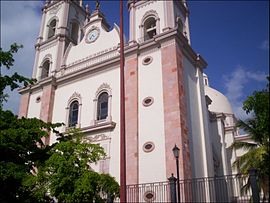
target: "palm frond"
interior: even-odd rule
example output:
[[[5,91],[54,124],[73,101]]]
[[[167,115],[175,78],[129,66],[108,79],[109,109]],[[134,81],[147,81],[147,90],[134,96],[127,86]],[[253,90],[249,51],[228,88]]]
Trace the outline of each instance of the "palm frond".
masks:
[[[257,144],[244,142],[238,141],[234,142],[229,148],[234,149],[238,149],[249,150],[253,149],[257,147]]]
[[[233,164],[233,168],[237,168],[239,169],[241,173],[247,173],[250,168],[255,168],[260,169],[261,164],[265,154],[267,154],[266,148],[264,146],[260,146],[249,150],[249,151],[241,156],[236,158],[235,162]]]

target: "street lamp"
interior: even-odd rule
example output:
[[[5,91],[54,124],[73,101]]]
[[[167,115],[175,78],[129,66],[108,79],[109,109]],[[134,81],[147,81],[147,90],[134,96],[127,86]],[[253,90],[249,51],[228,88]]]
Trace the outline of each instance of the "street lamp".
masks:
[[[177,177],[177,190],[178,196],[177,194],[178,198],[178,202],[180,202],[180,190],[179,175],[179,149],[175,143],[175,145],[173,149],[172,149],[174,156],[176,160]]]

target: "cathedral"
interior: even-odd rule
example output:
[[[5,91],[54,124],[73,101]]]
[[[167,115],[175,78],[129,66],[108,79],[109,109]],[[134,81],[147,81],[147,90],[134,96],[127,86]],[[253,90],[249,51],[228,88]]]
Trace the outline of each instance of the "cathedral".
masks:
[[[233,174],[231,164],[236,157],[236,152],[228,148],[233,141],[239,137],[235,126],[236,120],[226,97],[219,92],[209,86],[208,79],[204,72],[208,62],[192,48],[191,43],[189,25],[189,8],[184,0],[166,1],[150,0],[152,1],[135,0],[128,1],[129,23],[129,36],[124,45],[125,74],[126,155],[127,185],[166,181],[172,174],[176,174],[175,160],[172,150],[176,144],[180,148],[179,157],[180,179],[185,179]],[[47,122],[66,124],[58,130],[64,132],[71,128],[79,128],[83,132],[85,141],[100,144],[106,152],[106,157],[92,166],[94,170],[104,173],[109,173],[119,181],[120,177],[120,44],[120,31],[118,25],[109,25],[102,11],[102,6],[97,5],[93,10],[83,5],[82,0],[62,0],[52,1],[47,0],[42,10],[42,17],[39,34],[35,48],[35,58],[32,77],[38,80],[35,84],[19,90],[21,98],[19,117],[37,117]],[[47,145],[56,142],[56,136],[52,133],[44,141]]]

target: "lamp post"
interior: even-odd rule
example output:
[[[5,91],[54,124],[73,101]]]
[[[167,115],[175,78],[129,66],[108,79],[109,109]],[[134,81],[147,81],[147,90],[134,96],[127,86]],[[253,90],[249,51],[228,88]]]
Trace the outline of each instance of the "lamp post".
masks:
[[[173,149],[172,149],[174,156],[176,160],[177,177],[177,192],[178,202],[180,202],[180,190],[179,175],[179,149],[175,143],[175,145]]]

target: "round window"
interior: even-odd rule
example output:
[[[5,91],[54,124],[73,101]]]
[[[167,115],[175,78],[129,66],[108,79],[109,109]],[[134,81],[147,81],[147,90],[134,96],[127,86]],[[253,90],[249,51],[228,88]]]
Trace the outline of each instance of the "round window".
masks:
[[[151,202],[155,200],[155,193],[152,191],[148,191],[144,193],[144,200],[147,202]]]
[[[152,97],[146,97],[143,101],[143,105],[147,107],[148,106],[152,105],[154,101],[154,98]]]
[[[36,103],[39,103],[41,101],[41,97],[39,95],[36,99]]]
[[[147,65],[151,63],[153,60],[154,59],[150,56],[148,56],[144,58],[143,61],[143,65]]]
[[[154,150],[155,146],[153,142],[146,142],[143,146],[143,150],[146,152],[150,152]]]

